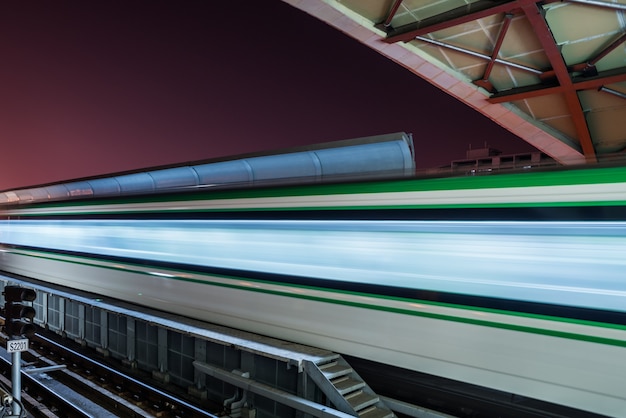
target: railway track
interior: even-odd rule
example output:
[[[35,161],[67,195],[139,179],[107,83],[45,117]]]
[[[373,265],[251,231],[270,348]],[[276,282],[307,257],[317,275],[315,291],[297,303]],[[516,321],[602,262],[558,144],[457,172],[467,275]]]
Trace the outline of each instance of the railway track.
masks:
[[[195,403],[179,394],[172,394],[157,385],[121,369],[102,359],[94,358],[95,353],[90,353],[77,347],[70,347],[73,342],[42,334],[38,334],[31,339],[30,349],[22,354],[22,404],[31,417],[147,417],[170,418],[213,418],[219,415],[209,412],[220,410],[219,406]],[[6,387],[10,387],[10,363],[6,357],[2,357],[4,361],[0,362],[3,375],[0,380]]]
[[[50,388],[28,375],[22,375],[22,387],[27,390],[22,392],[21,407],[24,407],[26,414],[34,418],[44,417],[47,418],[53,418],[62,416],[70,418],[93,416],[66,397],[60,394],[52,392]],[[11,382],[7,375],[10,375],[10,363],[6,358],[2,357],[0,363],[0,367],[2,371],[2,375],[0,375],[0,383],[6,388],[11,388]],[[4,410],[8,413],[9,407]]]

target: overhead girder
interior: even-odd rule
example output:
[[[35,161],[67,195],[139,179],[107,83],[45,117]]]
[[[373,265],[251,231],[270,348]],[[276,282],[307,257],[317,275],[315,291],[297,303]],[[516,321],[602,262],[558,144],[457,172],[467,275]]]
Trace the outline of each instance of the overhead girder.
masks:
[[[500,103],[516,101],[530,98],[554,94],[563,94],[568,90],[573,90],[578,91],[592,89],[599,89],[603,86],[626,81],[626,69],[621,68],[613,70],[608,70],[600,73],[596,76],[582,76],[574,77],[570,86],[565,86],[557,84],[556,82],[537,85],[514,88],[492,94],[487,100],[491,103]]]
[[[585,62],[575,64],[568,67],[569,72],[572,73],[580,72],[587,76],[592,76],[598,74],[596,67],[597,62],[603,58],[623,43],[626,42],[626,32],[625,32],[617,36],[617,38],[599,52],[596,55]],[[555,72],[552,69],[544,71],[540,77],[543,80],[555,77]]]
[[[426,35],[430,33],[483,18],[494,14],[510,12],[515,6],[516,1],[501,3],[494,5],[494,2],[489,0],[480,0],[480,1],[468,4],[417,22],[395,28],[389,25],[386,29],[387,35],[384,41],[388,43],[403,42],[407,42],[412,40],[416,37]]]
[[[550,30],[542,12],[535,0],[517,0],[517,4],[521,7],[532,26],[538,39],[541,44],[554,72],[559,84],[563,89],[563,94],[575,128],[577,137],[582,150],[585,157],[588,162],[597,162],[595,150],[583,111],[581,104],[576,91],[573,87],[572,80],[565,62]]]
[[[382,24],[385,28],[389,27],[393,18],[395,15],[403,0],[395,0],[385,20]]]
[[[482,58],[487,59],[487,66],[481,79],[475,80],[475,84],[492,93],[488,101],[492,103],[503,103],[551,94],[559,94],[563,96],[572,120],[581,149],[588,162],[597,162],[596,153],[577,91],[588,89],[603,89],[609,91],[604,86],[614,83],[626,81],[626,73],[623,69],[598,73],[595,66],[598,61],[626,41],[626,33],[621,34],[592,58],[583,63],[567,66],[544,17],[541,5],[558,1],[517,0],[502,2],[483,0],[465,5],[414,23],[395,28],[391,26],[391,21],[403,1],[395,0],[383,25],[387,35],[384,40],[388,43],[416,40],[431,43]],[[513,15],[523,13],[532,26],[550,64],[550,69],[535,69],[499,59],[498,55]],[[425,35],[499,13],[504,13],[504,18],[497,38],[490,55],[443,43],[427,37]],[[495,92],[489,78],[492,68],[496,63],[513,67],[538,74],[543,83],[539,85],[511,89],[504,92]],[[622,10],[626,5],[594,0],[565,0],[592,6]],[[582,73],[584,77],[574,77],[574,73]]]
[[[497,61],[498,56],[505,37],[513,17],[513,13],[506,13],[501,26],[494,46],[489,60],[486,68],[483,74],[483,77],[479,80],[475,80],[474,83],[485,89],[489,91],[493,91],[493,87],[489,79],[489,77],[494,66]]]

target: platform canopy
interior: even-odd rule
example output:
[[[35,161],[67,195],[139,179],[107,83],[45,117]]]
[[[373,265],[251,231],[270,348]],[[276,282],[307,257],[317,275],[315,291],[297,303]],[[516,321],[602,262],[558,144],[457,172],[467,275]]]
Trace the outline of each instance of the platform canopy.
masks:
[[[500,1],[496,0],[283,0],[342,31],[433,84],[494,121],[563,164],[594,163],[626,156],[626,0],[547,0],[543,1],[527,0]],[[454,123],[455,114],[441,114],[442,123]],[[427,101],[427,96],[415,99]],[[419,118],[419,105],[415,115]]]

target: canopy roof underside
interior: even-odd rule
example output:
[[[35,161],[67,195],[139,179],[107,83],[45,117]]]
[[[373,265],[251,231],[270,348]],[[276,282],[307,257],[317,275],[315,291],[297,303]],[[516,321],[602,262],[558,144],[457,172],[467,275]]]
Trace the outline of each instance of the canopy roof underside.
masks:
[[[372,48],[465,103],[563,164],[593,163],[626,156],[626,0],[547,0],[538,2],[533,0],[282,0],[333,26]]]

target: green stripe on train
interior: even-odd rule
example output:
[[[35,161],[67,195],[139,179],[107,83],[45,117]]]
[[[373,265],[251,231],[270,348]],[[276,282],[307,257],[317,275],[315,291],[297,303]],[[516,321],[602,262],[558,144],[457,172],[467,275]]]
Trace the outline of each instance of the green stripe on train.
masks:
[[[510,324],[451,315],[423,312],[351,301],[344,301],[331,298],[280,291],[242,286],[232,283],[219,283],[175,275],[185,271],[159,268],[172,273],[172,277],[159,277],[163,280],[173,280],[261,293],[342,305],[360,308],[462,323],[521,332],[562,338],[621,347],[626,347],[626,340],[616,339],[529,326]],[[414,299],[378,295],[365,293],[340,290],[330,290],[326,288],[293,284],[285,285],[284,283],[258,280],[246,278],[246,281],[276,286],[306,289],[327,293],[336,293],[373,298],[379,300],[385,300],[414,303],[470,311],[474,311],[524,318],[569,324],[582,325],[598,328],[626,331],[626,326],[622,325],[534,314],[468,306]],[[72,256],[72,260],[65,260],[45,252],[37,252],[42,255],[32,255],[28,253],[17,251],[12,252],[26,256],[70,263],[138,274],[154,276],[148,272],[138,269],[146,267],[140,264],[128,263],[115,263],[115,266],[98,264],[93,262],[94,258],[79,256]],[[241,277],[213,274],[211,276],[229,280],[241,280]],[[203,274],[189,270],[187,273],[198,275]],[[121,268],[120,265],[126,265],[130,268]]]
[[[291,212],[308,211],[364,211],[387,210],[413,210],[436,209],[488,209],[543,208],[586,207],[593,207],[626,206],[626,199],[617,201],[588,201],[583,202],[575,201],[553,202],[524,202],[502,203],[475,203],[453,204],[435,204],[421,205],[417,204],[399,205],[359,205],[337,206],[295,206],[246,208],[242,207],[222,208],[212,208],[208,207],[189,209],[160,209],[154,210],[149,207],[133,210],[126,210],[122,208],[111,211],[94,208],[85,207],[86,210],[77,212],[63,211],[54,212],[54,216],[73,215],[97,215],[101,214],[122,215],[148,213],[154,211],[173,214],[178,213],[230,213],[255,211],[256,212],[276,212],[287,211]],[[20,216],[27,217],[47,216],[47,213],[27,213]]]
[[[310,196],[345,194],[421,191],[446,191],[480,189],[493,189],[513,187],[558,186],[616,183],[626,181],[626,167],[612,167],[571,170],[506,174],[498,174],[483,176],[432,178],[396,180],[390,181],[356,182],[348,184],[314,184],[303,186],[289,186],[253,188],[246,189],[206,191],[190,194],[174,194],[166,197],[144,196],[129,196],[110,198],[98,198],[98,204],[105,205],[148,203],[157,201],[166,202],[174,202],[213,199],[218,200],[223,199]],[[35,208],[43,207],[50,208],[60,208],[68,206],[78,206],[76,201],[35,204],[28,207]],[[83,204],[88,206],[93,204],[89,198]],[[453,207],[468,207],[466,206],[449,206]],[[481,204],[479,207],[488,207]]]

